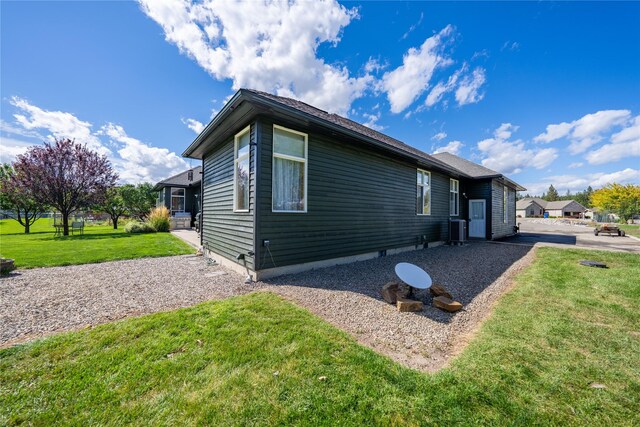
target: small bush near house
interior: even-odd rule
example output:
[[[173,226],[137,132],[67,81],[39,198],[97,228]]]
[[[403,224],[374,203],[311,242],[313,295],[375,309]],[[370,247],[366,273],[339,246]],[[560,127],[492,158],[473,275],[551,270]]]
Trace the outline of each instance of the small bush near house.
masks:
[[[144,223],[137,221],[130,221],[125,227],[125,232],[133,234],[142,233],[152,233],[157,231],[152,225],[148,223]]]
[[[148,219],[148,223],[155,228],[156,231],[161,232],[168,232],[170,228],[170,217],[169,210],[163,206],[152,209],[149,215]]]

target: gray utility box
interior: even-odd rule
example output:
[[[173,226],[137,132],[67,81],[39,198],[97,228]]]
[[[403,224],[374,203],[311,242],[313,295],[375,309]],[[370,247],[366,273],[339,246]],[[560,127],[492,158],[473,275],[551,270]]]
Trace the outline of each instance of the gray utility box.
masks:
[[[463,242],[466,240],[467,232],[467,224],[466,220],[450,220],[449,225],[449,234],[451,242]]]

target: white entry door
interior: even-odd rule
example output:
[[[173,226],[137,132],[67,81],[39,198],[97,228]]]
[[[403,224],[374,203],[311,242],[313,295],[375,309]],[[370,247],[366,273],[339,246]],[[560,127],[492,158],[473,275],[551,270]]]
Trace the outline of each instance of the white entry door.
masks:
[[[469,238],[486,238],[486,203],[484,199],[473,199],[469,201]]]

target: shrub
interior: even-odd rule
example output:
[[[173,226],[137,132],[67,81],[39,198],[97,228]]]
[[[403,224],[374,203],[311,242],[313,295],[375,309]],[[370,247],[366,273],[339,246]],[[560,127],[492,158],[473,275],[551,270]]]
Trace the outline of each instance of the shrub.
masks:
[[[148,219],[148,223],[155,228],[156,231],[161,232],[168,232],[170,228],[170,216],[169,211],[166,207],[162,206],[163,207],[157,207],[151,210]]]
[[[131,221],[126,224],[125,228],[125,232],[134,234],[137,233],[149,233],[156,232],[156,229],[152,225],[148,223],[144,223],[137,221]]]

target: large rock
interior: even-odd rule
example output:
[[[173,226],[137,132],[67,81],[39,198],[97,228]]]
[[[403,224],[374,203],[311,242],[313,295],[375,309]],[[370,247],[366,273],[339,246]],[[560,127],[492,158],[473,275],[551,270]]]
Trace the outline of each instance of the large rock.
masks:
[[[397,300],[397,292],[399,284],[398,282],[389,282],[382,287],[381,294],[383,299],[390,304],[395,304]]]
[[[404,298],[397,298],[397,307],[398,311],[403,312],[415,312],[423,310],[423,304],[421,301],[417,301]]]
[[[432,284],[430,288],[430,293],[435,297],[443,296],[450,299],[453,299],[452,295],[442,286],[437,284]]]
[[[444,296],[438,296],[433,299],[433,306],[440,309],[450,312],[456,312],[462,309],[463,305],[459,302],[451,299]]]
[[[408,286],[397,282],[393,281],[384,285],[381,291],[381,295],[385,301],[391,304],[396,304],[398,298],[404,298],[408,295],[410,290]]]

